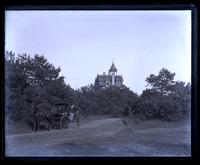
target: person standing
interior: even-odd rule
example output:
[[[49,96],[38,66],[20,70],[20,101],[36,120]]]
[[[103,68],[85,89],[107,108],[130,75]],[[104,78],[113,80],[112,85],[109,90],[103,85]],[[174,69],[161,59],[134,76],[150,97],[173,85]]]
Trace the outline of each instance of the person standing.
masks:
[[[73,119],[72,120],[73,122],[77,122],[78,127],[79,125],[79,109],[77,105],[75,107],[74,103],[71,107],[71,112],[73,115]]]

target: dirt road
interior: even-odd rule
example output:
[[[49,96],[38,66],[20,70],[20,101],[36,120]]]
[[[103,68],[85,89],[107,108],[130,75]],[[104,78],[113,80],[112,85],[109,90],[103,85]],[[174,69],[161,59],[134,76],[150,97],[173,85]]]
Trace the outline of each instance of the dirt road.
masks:
[[[153,126],[147,129],[142,127],[144,125],[136,126],[130,125],[125,125],[120,118],[107,118],[103,119],[100,119],[83,124],[78,128],[73,127],[73,128],[61,130],[55,130],[22,134],[16,135],[10,135],[6,136],[6,155],[9,156],[190,156],[191,153],[190,148],[190,131],[184,128],[180,129],[172,126],[167,127]]]

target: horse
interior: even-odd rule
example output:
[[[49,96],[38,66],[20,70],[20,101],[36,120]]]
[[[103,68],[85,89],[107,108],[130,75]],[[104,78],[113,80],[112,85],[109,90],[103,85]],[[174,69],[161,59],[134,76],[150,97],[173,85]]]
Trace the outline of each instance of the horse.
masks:
[[[51,123],[50,119],[46,117],[41,115],[42,114],[35,114],[33,120],[32,124],[31,125],[32,131],[36,131],[37,132],[39,130],[46,130],[50,131],[51,127]]]

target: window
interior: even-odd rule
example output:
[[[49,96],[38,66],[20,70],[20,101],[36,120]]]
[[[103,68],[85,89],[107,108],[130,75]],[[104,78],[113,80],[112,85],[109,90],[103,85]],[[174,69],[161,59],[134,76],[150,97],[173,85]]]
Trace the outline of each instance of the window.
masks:
[[[110,85],[110,82],[108,81],[106,81],[106,85]]]

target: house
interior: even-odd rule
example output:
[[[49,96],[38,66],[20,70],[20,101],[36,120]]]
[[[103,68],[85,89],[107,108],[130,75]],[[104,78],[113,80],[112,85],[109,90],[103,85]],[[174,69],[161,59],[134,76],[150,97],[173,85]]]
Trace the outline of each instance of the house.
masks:
[[[95,80],[95,86],[98,87],[103,88],[103,89],[108,87],[113,86],[121,88],[125,88],[126,87],[123,83],[123,80],[122,75],[117,75],[117,69],[114,64],[114,62],[113,62],[109,70],[108,69],[108,74],[105,73],[105,72],[101,75],[97,74],[97,76]]]

